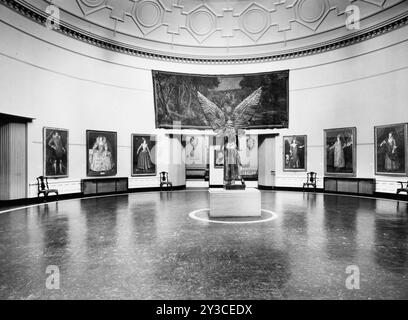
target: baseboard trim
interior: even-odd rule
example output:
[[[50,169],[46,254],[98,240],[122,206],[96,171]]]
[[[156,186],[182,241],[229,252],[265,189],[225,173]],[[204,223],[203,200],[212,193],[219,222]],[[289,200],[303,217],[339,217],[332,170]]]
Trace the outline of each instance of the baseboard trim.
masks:
[[[267,186],[259,185],[259,183],[257,188],[260,190],[274,190],[277,188],[272,186]]]
[[[84,195],[81,193],[77,193],[63,194],[59,195],[58,200],[65,200],[85,198],[100,196],[118,195],[123,194],[143,192],[156,192],[161,191],[159,187],[147,187],[145,188],[131,188],[124,192],[107,193]],[[408,195],[400,194],[377,192],[371,195],[369,194],[361,194],[338,192],[326,191],[321,188],[316,188],[317,193],[334,194],[356,196],[386,199],[408,202]],[[0,208],[18,206],[22,206],[45,203],[42,197],[40,198],[29,198],[10,200],[0,200]],[[290,187],[268,186],[258,185],[259,190],[289,191],[300,192],[315,192],[315,190],[311,188],[303,190],[301,187]],[[173,186],[172,190],[176,191],[185,190],[187,185],[181,185],[179,186]],[[56,201],[58,197],[54,196],[48,196],[48,202]],[[214,184],[209,186],[209,188],[222,188],[225,186]]]
[[[293,191],[316,192],[323,193],[324,191],[323,189],[319,188],[313,189],[315,188],[306,188],[304,189],[300,187],[288,187],[272,186],[268,186],[258,185],[258,189],[263,190],[267,190],[286,191]]]
[[[224,186],[225,185],[219,184],[213,184],[211,185],[210,183],[209,188],[223,188]]]
[[[129,188],[129,189],[127,193],[147,192],[160,191],[161,191],[160,187],[147,187],[143,188]],[[183,185],[179,186],[173,186],[172,189],[173,190],[175,191],[184,190],[186,189],[186,185]],[[165,191],[170,190],[169,188],[166,188],[162,190]]]
[[[3,207],[8,207],[17,206],[24,205],[22,206],[45,203],[44,202],[44,198],[43,197],[39,198],[38,197],[34,198],[25,198],[21,199],[5,200],[1,200],[0,203],[0,208]],[[61,194],[58,196],[58,200],[68,200],[72,199],[81,198],[85,196],[81,193],[70,193],[68,194]],[[57,196],[53,195],[52,196],[48,196],[48,201],[46,202],[52,202],[57,200]]]
[[[396,200],[400,201],[404,201],[408,202],[408,194],[406,195],[399,194],[399,195],[391,193],[387,193],[375,192],[373,196],[377,198],[382,198]]]
[[[263,190],[287,191],[308,192],[315,192],[327,194],[334,194],[343,195],[356,196],[372,198],[388,199],[408,202],[408,195],[402,194],[396,195],[398,194],[391,193],[375,192],[372,194],[362,194],[352,193],[340,192],[326,191],[322,188],[316,188],[316,191],[312,188],[305,188],[305,189],[298,187],[278,187],[266,186],[258,185],[258,189]]]
[[[101,196],[118,195],[131,193],[146,192],[154,192],[161,191],[159,187],[153,187],[149,188],[131,188],[126,191],[120,192],[115,192],[92,194],[85,195],[82,193],[77,193],[61,194],[58,196],[58,200],[64,200],[79,199],[84,198],[84,199],[97,196]],[[31,205],[44,203],[44,197],[39,198],[37,197],[35,198],[28,198],[8,200],[0,200],[0,208],[6,207],[21,206]],[[173,186],[172,190],[177,191],[186,189],[186,185],[182,185],[178,186]],[[52,202],[57,200],[57,197],[53,195],[54,196],[48,196],[48,202]]]

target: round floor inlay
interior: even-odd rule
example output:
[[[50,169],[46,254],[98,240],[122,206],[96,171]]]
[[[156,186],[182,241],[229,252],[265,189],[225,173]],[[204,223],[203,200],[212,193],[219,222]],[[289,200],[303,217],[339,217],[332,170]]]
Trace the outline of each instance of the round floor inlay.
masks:
[[[245,224],[262,223],[266,222],[271,221],[277,218],[277,213],[268,210],[261,209],[261,217],[231,217],[213,218],[209,217],[209,213],[210,209],[205,207],[204,209],[200,209],[193,211],[189,213],[189,217],[193,219],[198,221],[215,223],[222,224]]]

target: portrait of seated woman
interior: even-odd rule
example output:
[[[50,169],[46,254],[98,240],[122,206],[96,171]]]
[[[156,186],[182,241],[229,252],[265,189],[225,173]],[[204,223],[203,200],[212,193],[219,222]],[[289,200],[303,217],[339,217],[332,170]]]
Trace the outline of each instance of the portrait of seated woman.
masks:
[[[87,134],[88,163],[88,176],[110,176],[116,174],[116,133],[92,131],[88,131]]]

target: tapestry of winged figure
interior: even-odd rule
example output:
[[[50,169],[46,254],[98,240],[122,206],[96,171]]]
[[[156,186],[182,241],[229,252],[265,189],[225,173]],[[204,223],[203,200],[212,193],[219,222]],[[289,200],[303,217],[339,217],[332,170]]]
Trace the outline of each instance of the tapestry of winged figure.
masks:
[[[255,74],[233,75],[195,75],[156,71],[152,71],[153,79],[155,100],[156,128],[210,129],[211,127],[203,113],[197,93],[198,92],[214,103],[225,116],[231,115],[246,98],[259,88],[261,92],[260,98],[252,116],[245,125],[245,129],[280,128],[288,128],[288,87],[289,71],[281,71]]]
[[[197,92],[197,96],[207,123],[212,127],[217,136],[220,136],[224,138],[224,183],[227,187],[235,185],[237,181],[241,182],[242,188],[245,188],[245,183],[240,173],[240,169],[242,164],[238,150],[238,135],[246,134],[244,130],[248,125],[255,114],[261,99],[262,93],[262,86],[252,93],[240,103],[231,111],[225,113],[213,102],[199,92]]]

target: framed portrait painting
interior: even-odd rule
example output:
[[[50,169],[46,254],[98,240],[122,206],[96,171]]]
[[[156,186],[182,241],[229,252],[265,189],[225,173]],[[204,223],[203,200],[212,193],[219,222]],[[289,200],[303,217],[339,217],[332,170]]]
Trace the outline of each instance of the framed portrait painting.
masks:
[[[131,134],[132,158],[132,176],[143,176],[156,175],[156,135]]]
[[[307,171],[307,135],[294,135],[292,136],[283,136],[283,171]]]
[[[324,152],[325,154],[324,159],[325,175],[352,176],[356,176],[356,127],[347,127],[349,128],[327,129],[324,130]]]
[[[214,168],[223,168],[224,164],[224,151],[220,148],[216,148],[214,151]]]
[[[407,174],[407,159],[408,155],[407,146],[407,124],[392,124],[390,125],[374,126],[375,148],[375,175],[401,175],[403,176]]]
[[[243,135],[238,137],[238,142],[239,152],[241,164],[241,176],[246,180],[258,180],[258,135]]]
[[[113,176],[117,174],[117,132],[104,131],[88,130],[86,131],[87,167],[87,176]]]
[[[44,127],[43,130],[43,175],[47,177],[57,178],[68,177],[69,173],[68,158],[68,153],[69,149],[68,145],[69,141],[69,133],[67,129]]]
[[[206,146],[205,135],[187,135],[183,137],[185,145],[185,158],[186,168],[189,169],[205,168],[207,161]]]

